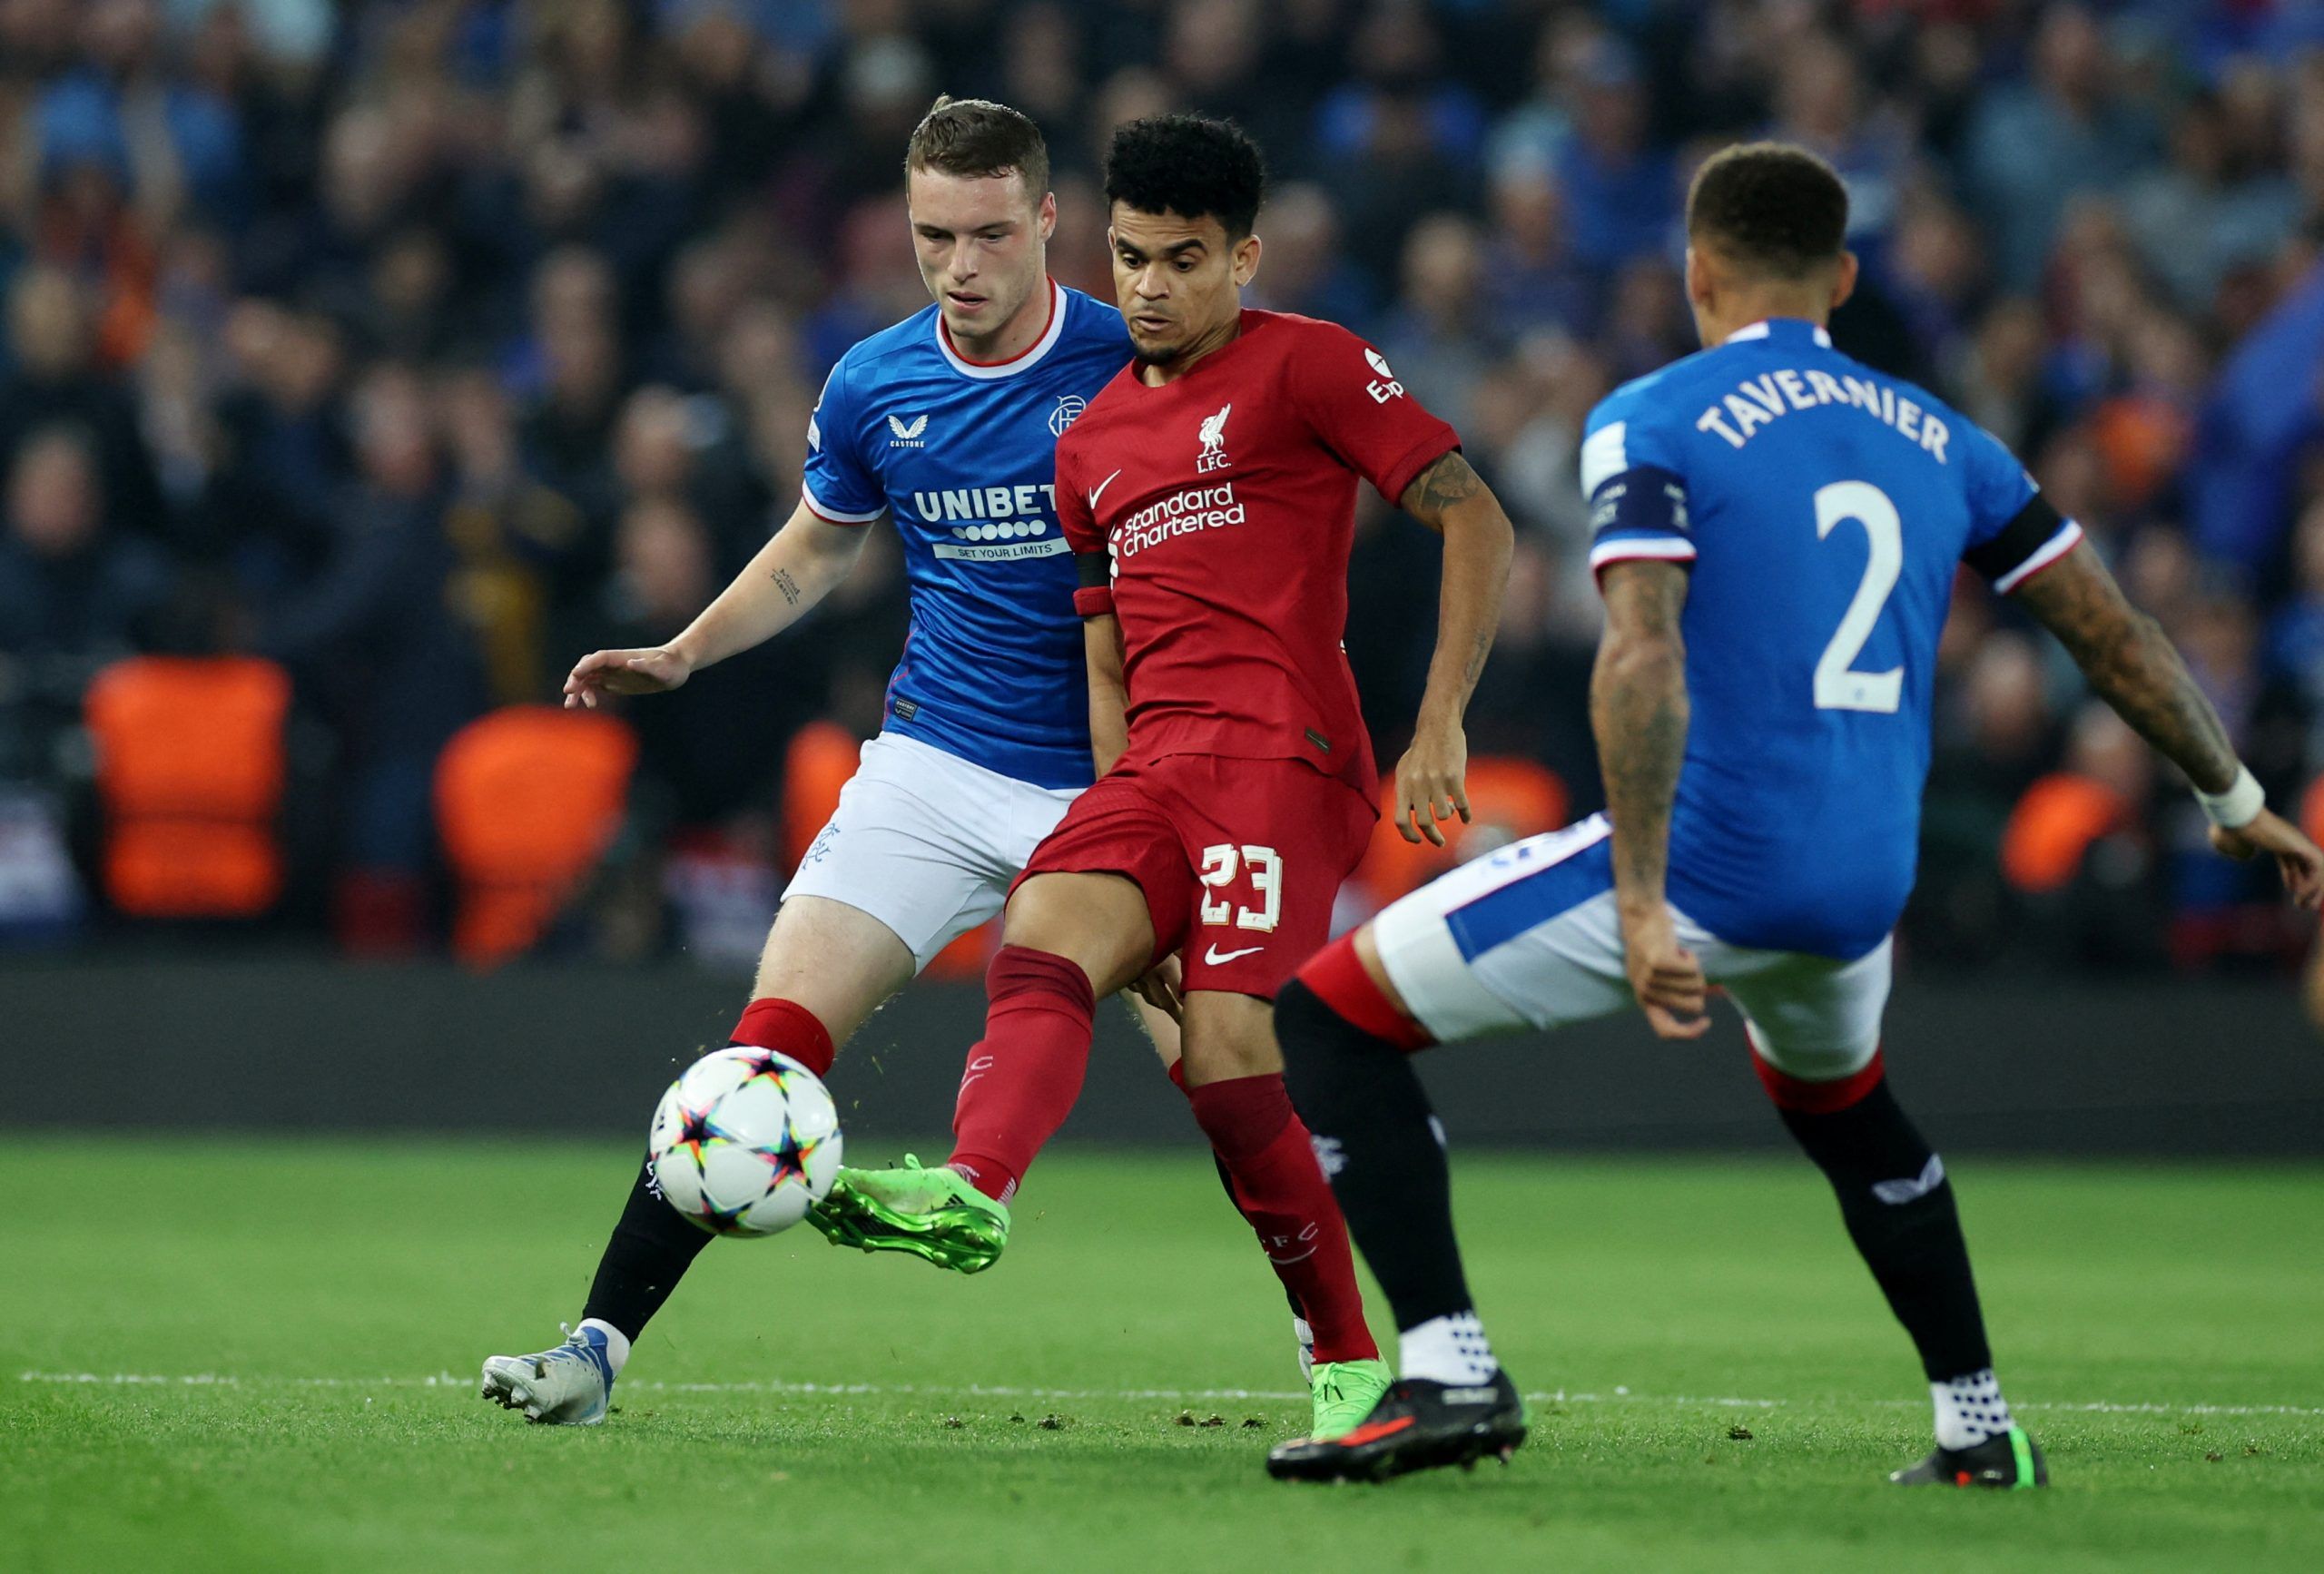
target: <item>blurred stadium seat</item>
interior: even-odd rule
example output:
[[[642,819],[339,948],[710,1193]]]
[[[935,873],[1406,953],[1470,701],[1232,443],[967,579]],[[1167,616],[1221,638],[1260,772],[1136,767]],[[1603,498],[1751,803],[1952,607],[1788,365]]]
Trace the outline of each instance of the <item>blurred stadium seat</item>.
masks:
[[[282,890],[283,861],[274,824],[285,782],[285,723],[291,696],[289,676],[275,664],[254,659],[138,657],[109,665],[91,683],[85,717],[96,749],[96,779],[104,815],[103,866],[106,896],[122,913],[142,919],[251,918],[268,911]]]
[[[453,939],[455,955],[471,966],[490,966],[521,953],[544,935],[562,902],[602,855],[620,822],[638,746],[625,724],[600,713],[519,705],[493,713],[466,726],[443,751],[435,782],[439,833],[459,890]]]

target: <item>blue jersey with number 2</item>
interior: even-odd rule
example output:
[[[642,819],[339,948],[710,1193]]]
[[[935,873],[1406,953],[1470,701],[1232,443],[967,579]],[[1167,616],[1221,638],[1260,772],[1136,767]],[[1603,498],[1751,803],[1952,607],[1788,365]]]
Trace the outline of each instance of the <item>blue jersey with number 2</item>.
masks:
[[[1583,486],[1593,505],[1592,567],[1652,558],[1688,565],[1691,578],[1682,622],[1691,716],[1670,831],[1668,897],[1682,911],[1729,944],[1853,959],[1879,945],[1899,916],[1915,878],[1921,795],[1929,761],[1931,682],[1956,567],[1965,558],[2004,593],[2073,547],[2081,531],[2039,498],[2032,479],[1999,442],[1917,387],[1876,371],[1837,351],[1820,327],[1774,319],[1614,392],[1590,416],[1582,454]]]

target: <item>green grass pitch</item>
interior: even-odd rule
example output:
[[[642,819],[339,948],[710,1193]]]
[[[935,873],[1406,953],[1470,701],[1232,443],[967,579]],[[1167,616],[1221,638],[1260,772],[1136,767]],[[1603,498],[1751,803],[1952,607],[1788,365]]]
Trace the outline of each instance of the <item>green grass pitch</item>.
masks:
[[[576,1308],[632,1159],[623,1148],[478,1142],[206,1143],[142,1136],[36,1137],[0,1148],[0,1563],[11,1570],[914,1569],[2324,1569],[2324,1169],[2022,1166],[1965,1159],[1957,1176],[2009,1393],[2048,1449],[2057,1486],[2047,1494],[1905,1493],[1880,1478],[1926,1447],[1925,1392],[1905,1341],[1846,1246],[1823,1185],[1802,1163],[1464,1157],[1457,1193],[1483,1313],[1534,1409],[1534,1437],[1513,1463],[1368,1488],[1290,1488],[1263,1479],[1259,1456],[1302,1421],[1281,1298],[1199,1153],[1059,1153],[1034,1171],[1005,1261],[976,1280],[832,1249],[810,1233],[715,1246],[637,1353],[603,1428],[533,1428],[474,1396],[479,1358],[547,1343]]]

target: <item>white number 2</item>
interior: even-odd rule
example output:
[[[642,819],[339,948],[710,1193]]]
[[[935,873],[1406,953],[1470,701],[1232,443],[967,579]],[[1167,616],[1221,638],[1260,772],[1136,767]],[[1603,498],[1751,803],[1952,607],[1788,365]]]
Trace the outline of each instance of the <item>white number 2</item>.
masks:
[[[1864,526],[1870,547],[1864,575],[1836,632],[1815,665],[1814,703],[1817,708],[1887,713],[1899,710],[1903,674],[1901,665],[1878,674],[1855,671],[1852,665],[1869,638],[1902,568],[1901,517],[1891,499],[1876,487],[1864,481],[1844,481],[1823,486],[1814,496],[1817,535],[1824,540],[1841,521],[1854,519]]]
[[[1239,869],[1246,866],[1251,894],[1258,900],[1257,906],[1236,909],[1225,896],[1203,898],[1198,915],[1203,925],[1225,925],[1231,920],[1238,929],[1272,932],[1280,920],[1282,861],[1276,851],[1269,847],[1247,844],[1238,847],[1232,843],[1213,845],[1203,850],[1200,871],[1201,883],[1208,890],[1220,890],[1235,882]]]

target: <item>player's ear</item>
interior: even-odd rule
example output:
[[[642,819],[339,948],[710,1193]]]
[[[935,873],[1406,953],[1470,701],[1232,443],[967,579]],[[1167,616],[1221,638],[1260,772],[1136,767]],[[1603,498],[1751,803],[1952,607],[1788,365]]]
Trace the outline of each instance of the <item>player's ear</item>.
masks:
[[[1041,241],[1046,242],[1052,237],[1057,224],[1058,211],[1054,192],[1043,193],[1037,210],[1037,235]],[[1108,241],[1112,238],[1108,230]]]
[[[1704,253],[1690,242],[1685,251],[1684,279],[1687,296],[1691,305],[1699,310],[1709,310],[1715,289],[1709,266]]]
[[[1852,296],[1858,279],[1859,268],[1858,259],[1853,251],[1844,251],[1834,276],[1830,309],[1836,311]]]
[[[1255,277],[1259,266],[1262,246],[1260,240],[1255,233],[1242,239],[1233,249],[1231,255],[1234,283],[1238,287],[1247,286]]]

